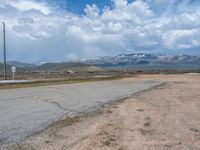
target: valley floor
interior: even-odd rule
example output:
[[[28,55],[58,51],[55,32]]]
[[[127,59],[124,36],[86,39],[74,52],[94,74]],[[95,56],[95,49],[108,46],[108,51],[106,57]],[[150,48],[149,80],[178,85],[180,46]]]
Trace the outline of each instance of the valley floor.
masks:
[[[79,117],[71,119],[67,119],[56,123],[40,134],[30,138],[23,145],[12,145],[12,148],[36,149],[51,150],[63,150],[67,149],[74,150],[143,150],[172,150],[186,149],[189,150],[196,150],[200,149],[200,75],[196,74],[187,74],[183,75],[145,75],[134,78],[131,80],[157,79],[167,82],[150,90],[135,94],[133,97],[123,100],[105,108],[99,113],[83,117]]]

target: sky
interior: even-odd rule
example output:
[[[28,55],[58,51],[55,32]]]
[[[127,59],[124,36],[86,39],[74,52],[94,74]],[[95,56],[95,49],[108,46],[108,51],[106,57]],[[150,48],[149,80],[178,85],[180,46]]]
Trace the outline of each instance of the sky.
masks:
[[[43,62],[51,62],[66,61],[92,58],[99,56],[110,56],[127,53],[150,53],[176,55],[187,54],[196,55],[200,54],[200,0],[0,0],[0,22],[6,22],[7,56],[9,60],[13,60],[32,63]],[[0,61],[3,60],[3,45],[0,41]],[[0,25],[0,39],[2,42],[2,30]]]

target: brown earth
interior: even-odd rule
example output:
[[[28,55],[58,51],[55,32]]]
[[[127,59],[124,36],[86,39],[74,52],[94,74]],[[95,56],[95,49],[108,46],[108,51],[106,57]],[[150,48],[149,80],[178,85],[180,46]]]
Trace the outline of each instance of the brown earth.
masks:
[[[105,108],[99,113],[83,117],[79,117],[63,120],[53,125],[43,132],[28,139],[24,144],[12,146],[12,148],[19,149],[63,150],[67,149],[74,150],[172,150],[199,150],[200,148],[200,75],[196,74],[186,74],[184,75],[144,75],[131,79],[134,80],[138,80],[157,79],[166,81],[166,83],[153,89],[136,94],[131,98],[123,100]]]

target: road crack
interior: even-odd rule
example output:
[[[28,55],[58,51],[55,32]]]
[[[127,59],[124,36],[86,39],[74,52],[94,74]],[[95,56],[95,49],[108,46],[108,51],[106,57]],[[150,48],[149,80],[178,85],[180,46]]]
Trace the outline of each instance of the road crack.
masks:
[[[85,112],[82,112],[71,109],[67,108],[64,107],[57,102],[53,101],[46,100],[42,100],[49,103],[54,104],[61,109],[65,111],[69,111],[74,112],[80,114],[85,114]]]

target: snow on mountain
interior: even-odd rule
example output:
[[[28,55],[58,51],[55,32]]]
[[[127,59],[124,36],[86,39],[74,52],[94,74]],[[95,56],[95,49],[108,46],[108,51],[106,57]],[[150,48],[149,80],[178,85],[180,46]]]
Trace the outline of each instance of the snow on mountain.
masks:
[[[109,67],[116,66],[122,66],[141,65],[167,65],[182,66],[186,66],[193,65],[200,68],[200,56],[184,55],[169,56],[167,55],[158,55],[150,54],[138,53],[136,54],[122,54],[117,56],[109,57],[100,57],[83,61],[85,63],[93,65]]]

